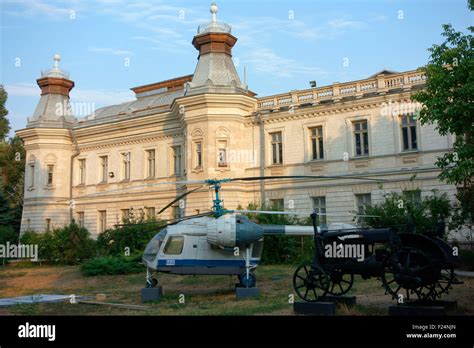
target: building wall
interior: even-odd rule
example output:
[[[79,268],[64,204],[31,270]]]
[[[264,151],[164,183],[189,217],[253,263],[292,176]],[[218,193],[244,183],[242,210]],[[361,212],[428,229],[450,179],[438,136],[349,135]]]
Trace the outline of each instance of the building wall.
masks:
[[[409,103],[410,91],[403,90],[398,92],[291,108],[276,108],[271,111],[259,108],[257,99],[240,95],[199,95],[177,99],[169,111],[107,123],[91,125],[84,124],[75,128],[67,149],[53,151],[58,159],[58,186],[53,190],[32,194],[26,189],[22,231],[27,229],[27,219],[30,219],[30,228],[40,231],[44,229],[44,217],[51,218],[54,226],[68,222],[69,208],[57,202],[59,197],[69,198],[69,165],[74,146],[80,151],[73,161],[72,206],[75,218],[78,212],[84,212],[84,223],[94,236],[98,233],[99,210],[107,210],[107,228],[121,222],[121,210],[132,208],[137,211],[146,207],[154,207],[156,212],[180,194],[200,185],[160,185],[161,182],[268,175],[328,175],[363,174],[386,180],[381,187],[378,183],[353,179],[285,180],[265,181],[263,194],[259,182],[224,184],[222,190],[225,208],[231,209],[273,199],[284,199],[285,210],[312,211],[312,197],[325,196],[327,213],[340,215],[327,218],[328,222],[335,221],[351,222],[353,218],[349,213],[356,210],[355,194],[370,193],[373,204],[381,202],[386,192],[420,189],[423,196],[431,194],[434,188],[454,199],[455,187],[440,182],[437,178],[439,171],[435,165],[436,157],[452,148],[451,136],[440,137],[433,126],[417,126],[418,150],[409,152],[403,151],[399,116],[385,109],[392,103]],[[207,187],[185,198],[184,214],[188,215],[209,210],[212,204],[212,193]],[[369,156],[356,158],[352,121],[367,120],[369,137]],[[312,161],[310,157],[310,127],[323,126],[324,159]],[[283,164],[271,165],[271,132],[283,132]],[[182,145],[182,172],[179,177],[172,173],[172,146]],[[27,156],[34,155],[42,164],[50,149],[40,135],[39,146],[27,148]],[[146,179],[146,151],[155,148],[156,174],[154,179]],[[99,156],[109,155],[108,170],[115,175],[105,183],[99,183],[100,162]],[[122,181],[122,152],[131,152],[131,180]],[[218,149],[220,141],[226,141],[228,148],[228,164],[225,168],[218,165]],[[86,159],[86,183],[79,185],[79,159]],[[202,142],[202,168],[196,167],[195,142]],[[172,209],[168,209],[159,217],[172,218]],[[42,197],[44,206],[39,206],[38,196]]]

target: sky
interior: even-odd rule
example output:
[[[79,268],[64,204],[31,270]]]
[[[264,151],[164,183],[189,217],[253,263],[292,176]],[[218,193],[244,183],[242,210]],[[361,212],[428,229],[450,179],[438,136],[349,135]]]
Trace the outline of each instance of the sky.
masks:
[[[36,83],[41,74],[52,67],[54,54],[61,54],[60,67],[69,72],[75,86],[71,93],[71,103],[87,103],[88,107],[80,112],[135,99],[130,88],[193,73],[197,62],[197,52],[191,43],[199,24],[210,22],[209,8],[211,0],[176,1],[144,0],[129,1],[125,0],[0,0],[0,80],[9,94],[7,105],[12,131],[24,128],[28,118],[32,115],[40,97],[40,90]],[[474,22],[473,12],[469,12],[466,0],[288,0],[258,1],[218,0],[217,19],[232,25],[232,34],[239,39],[233,49],[233,59],[242,81],[245,67],[247,85],[260,97],[309,87],[309,81],[315,80],[318,86],[366,78],[383,69],[402,71],[415,69],[426,64],[429,58],[428,48],[433,44],[442,42],[442,24],[451,23],[456,30],[463,31]]]

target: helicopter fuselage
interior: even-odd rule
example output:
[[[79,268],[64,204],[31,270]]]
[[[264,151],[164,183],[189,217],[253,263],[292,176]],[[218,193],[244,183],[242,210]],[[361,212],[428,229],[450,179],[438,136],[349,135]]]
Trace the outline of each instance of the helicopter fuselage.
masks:
[[[250,230],[256,240],[250,240],[242,244],[238,243],[239,229],[236,225],[250,223],[245,217],[232,214],[217,218],[209,217],[203,217],[181,222],[177,224],[168,226],[160,231],[149,243],[144,252],[143,262],[150,270],[160,272],[185,275],[239,275],[246,271],[246,260],[248,256],[250,269],[256,268],[260,261],[263,248],[263,233],[254,229],[258,230],[258,225],[245,228]]]

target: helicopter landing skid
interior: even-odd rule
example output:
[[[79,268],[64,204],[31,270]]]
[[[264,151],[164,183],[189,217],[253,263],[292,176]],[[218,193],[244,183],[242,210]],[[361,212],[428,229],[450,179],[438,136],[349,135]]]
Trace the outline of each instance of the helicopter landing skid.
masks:
[[[154,288],[157,286],[158,282],[158,280],[157,279],[153,277],[153,273],[147,266],[146,273],[146,282],[145,287],[148,288]]]

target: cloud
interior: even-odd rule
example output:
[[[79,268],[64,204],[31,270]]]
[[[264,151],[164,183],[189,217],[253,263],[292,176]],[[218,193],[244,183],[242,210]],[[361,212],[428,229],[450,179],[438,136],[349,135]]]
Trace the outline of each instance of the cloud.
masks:
[[[26,17],[41,16],[55,20],[65,19],[69,19],[70,14],[73,9],[70,5],[75,3],[74,1],[66,2],[65,3],[66,6],[57,6],[56,4],[62,2],[57,0],[54,4],[39,0],[32,0],[12,1],[3,1],[3,5],[13,4],[21,8],[17,10],[1,10],[6,14],[22,17]]]
[[[366,25],[364,22],[360,21],[355,21],[338,18],[339,19],[334,19],[327,22],[327,23],[331,28],[336,29],[359,29],[365,27]]]
[[[71,102],[81,102],[94,103],[98,106],[118,104],[128,101],[134,100],[134,95],[132,91],[114,90],[88,89],[74,88],[71,92],[70,96],[71,98]],[[8,84],[4,86],[9,96],[24,97],[33,97],[39,99],[40,95],[40,91],[39,87],[33,84],[23,83],[17,84]]]
[[[91,52],[96,53],[101,53],[110,54],[118,56],[132,56],[133,54],[131,51],[118,49],[108,48],[102,48],[92,47],[88,49],[90,53]]]
[[[21,83],[17,84],[7,84],[4,86],[9,96],[14,96],[27,97],[38,96],[40,95],[40,91],[39,87],[33,84]]]
[[[306,66],[290,58],[283,57],[277,54],[273,50],[266,48],[260,48],[251,51],[248,55],[242,57],[242,61],[253,66],[256,72],[263,73],[282,78],[287,77],[291,77],[295,75],[326,75],[326,72],[319,68],[318,67]]]

